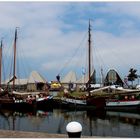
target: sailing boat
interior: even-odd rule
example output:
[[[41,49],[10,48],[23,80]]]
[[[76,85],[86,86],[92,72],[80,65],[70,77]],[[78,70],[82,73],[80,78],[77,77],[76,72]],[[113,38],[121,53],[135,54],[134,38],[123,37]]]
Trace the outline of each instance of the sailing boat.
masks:
[[[39,92],[25,92],[23,93],[22,91],[22,93],[14,91],[15,87],[15,80],[16,74],[15,76],[16,60],[16,47],[17,33],[17,29],[16,27],[15,34],[14,49],[14,62],[13,77],[13,89],[12,94],[17,95],[19,96],[20,94],[21,100],[22,103],[32,107],[35,107],[39,109],[43,109],[45,108],[46,110],[46,107],[51,107],[51,103],[52,103],[53,96],[49,95],[48,92],[49,91]],[[17,103],[16,100],[15,102]]]
[[[87,106],[96,106],[96,108],[100,108],[108,110],[125,110],[136,109],[140,109],[140,90],[135,90],[120,88],[115,87],[115,89],[113,85],[112,86],[108,86],[97,89],[91,90],[89,88],[89,96],[87,98]],[[109,93],[107,92],[103,94],[101,91],[105,90],[107,91],[111,89],[112,90],[116,90],[116,92],[114,93]],[[89,56],[90,56],[90,26],[89,27]],[[89,58],[89,79],[90,77],[90,57]],[[89,81],[89,85],[90,87],[90,83]]]
[[[89,21],[88,36],[89,36],[88,41],[88,82],[86,84],[86,88],[88,93],[88,97],[87,95],[86,97],[77,99],[73,97],[64,97],[60,100],[62,100],[62,104],[64,104],[68,106],[73,106],[79,108],[84,108],[88,109],[87,108],[91,109],[104,108],[105,104],[105,98],[103,97],[96,97],[96,99],[93,95],[92,97],[90,93],[91,87],[91,77],[93,76],[94,72],[92,74],[91,69],[91,30],[90,19]]]
[[[89,35],[88,44],[89,44],[88,47],[88,76],[89,80],[87,84],[87,87],[88,95],[86,99],[86,102],[87,106],[88,106],[95,109],[103,109],[105,105],[105,98],[100,96],[96,97],[92,96],[91,93],[91,77],[93,74],[91,72],[91,29],[90,20],[89,23],[89,27],[88,31]]]
[[[125,89],[121,87],[121,88],[114,87],[112,84],[112,86],[108,86],[104,87],[98,89],[90,90],[90,79],[88,84],[89,90],[89,95],[86,100],[87,106],[95,106],[97,108],[109,110],[119,110],[125,111],[137,109],[140,109],[140,90]],[[90,78],[90,45],[90,27],[90,23],[89,25],[89,80]],[[114,93],[107,93],[107,92],[104,94],[100,92],[104,90],[108,91],[108,89],[115,90],[117,91]]]
[[[140,90],[125,89],[123,88],[119,89],[115,88],[111,86],[110,88],[114,90],[116,90],[116,93],[110,93],[110,96],[109,94],[107,99],[106,97],[106,102],[105,109],[108,110],[116,110],[123,111],[138,110],[140,109]],[[117,90],[119,91],[118,93]]]
[[[140,109],[140,90],[125,89],[122,87],[118,87],[114,85],[110,85],[112,86],[108,86],[100,88],[99,89],[89,90],[89,95],[87,99],[87,105],[95,105],[97,109],[98,108],[102,108],[108,110],[121,110],[125,111],[133,109]],[[100,91],[104,91],[107,90],[105,91],[113,90],[116,92],[114,93],[109,93],[107,92],[103,93]],[[90,62],[89,63],[89,74],[90,72]],[[90,46],[90,37],[89,39],[89,48]],[[90,78],[90,73],[89,76]],[[90,31],[90,29],[88,30]],[[90,34],[90,32],[88,33]],[[90,61],[90,59],[88,60]],[[92,97],[91,95],[92,93]],[[90,54],[90,51],[89,52]]]
[[[7,90],[3,90],[1,85],[2,73],[2,53],[3,43],[1,39],[0,53],[0,107],[6,107],[10,105],[11,106],[14,102],[13,98],[10,96],[8,91]]]
[[[36,92],[19,92],[15,91],[15,87],[16,71],[16,51],[17,47],[16,49],[17,35],[17,27],[15,31],[14,43],[13,48],[14,46],[14,60],[13,75],[12,79],[7,83],[12,82],[13,82],[13,85],[11,91],[7,92],[3,97],[2,95],[4,94],[0,94],[1,95],[0,98],[0,106],[4,108],[7,107],[5,108],[20,109],[24,109],[28,110],[29,109],[33,109],[34,107],[38,108],[45,107],[50,104],[51,101],[52,103],[52,96],[49,95],[43,92],[44,93]],[[1,59],[0,60],[2,60],[2,42],[1,44],[0,54],[1,58],[0,56]],[[0,73],[0,77],[1,79],[1,75]],[[1,68],[0,71],[1,73]]]

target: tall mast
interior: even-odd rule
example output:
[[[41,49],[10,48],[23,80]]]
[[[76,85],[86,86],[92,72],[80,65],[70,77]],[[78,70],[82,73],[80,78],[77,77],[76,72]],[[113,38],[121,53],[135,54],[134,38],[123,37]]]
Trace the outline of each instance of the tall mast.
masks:
[[[16,74],[15,76],[16,72],[16,48],[17,34],[17,27],[15,30],[15,35],[14,44],[13,48],[14,46],[14,60],[13,73],[13,92],[15,88],[15,80]]]
[[[89,22],[89,26],[88,33],[89,37],[88,42],[88,78],[89,80],[88,85],[88,89],[89,87],[90,88],[90,84],[91,70],[91,30],[90,19]],[[89,95],[90,97],[90,93],[89,91]],[[89,90],[90,90],[90,89],[89,89]]]
[[[101,66],[101,84],[103,88],[104,82],[104,77],[103,72],[103,68]]]
[[[2,73],[2,48],[3,44],[1,39],[0,52],[0,94],[1,92],[1,85]]]

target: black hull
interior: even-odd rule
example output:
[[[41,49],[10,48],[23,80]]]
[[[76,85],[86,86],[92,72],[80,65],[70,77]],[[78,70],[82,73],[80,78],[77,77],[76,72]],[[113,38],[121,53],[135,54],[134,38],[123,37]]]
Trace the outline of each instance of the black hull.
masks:
[[[95,110],[96,108],[96,106],[92,105],[83,104],[79,104],[71,103],[60,100],[54,100],[53,105],[54,108],[64,109],[69,110],[80,110],[78,111],[83,110]]]
[[[61,108],[71,110],[75,110],[79,111],[84,110],[94,110],[98,109],[94,106],[81,105],[69,104],[61,104]]]
[[[22,102],[20,103],[16,103],[11,101],[7,102],[0,102],[0,108],[5,109],[15,110],[20,111],[28,111],[41,110],[45,110],[52,109],[53,107],[52,105],[53,99],[49,99],[51,100],[38,101],[40,102],[33,101],[32,103]]]
[[[48,110],[49,109],[53,109],[53,99],[48,99],[50,100],[45,100],[36,102],[35,105],[36,103],[36,108],[39,109]]]
[[[106,101],[104,97],[96,97],[98,98],[92,97],[88,97],[87,100],[87,106],[94,106],[97,108],[95,109],[100,109],[100,110],[104,109],[105,105],[106,105]]]
[[[31,111],[35,108],[34,107],[32,104],[24,103],[0,103],[0,108],[5,109],[13,110],[22,111],[27,111],[25,110],[30,111]]]
[[[132,106],[128,105],[130,106],[105,106],[105,110],[110,111],[120,111],[131,112],[135,112],[140,111],[140,105],[130,105]]]
[[[76,110],[85,110],[87,106],[82,104],[78,104],[70,103],[62,102],[61,104],[61,108],[69,109]]]

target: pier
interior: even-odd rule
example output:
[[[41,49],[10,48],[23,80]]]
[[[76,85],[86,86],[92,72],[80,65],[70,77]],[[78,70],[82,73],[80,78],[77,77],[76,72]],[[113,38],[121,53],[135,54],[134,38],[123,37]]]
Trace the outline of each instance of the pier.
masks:
[[[64,134],[49,134],[45,132],[33,132],[19,131],[5,130],[0,130],[0,138],[67,138],[68,136]]]
[[[51,134],[53,133],[49,134],[46,132],[33,132],[19,131],[5,130],[0,130],[0,138],[68,138],[68,135],[66,134]],[[86,136],[80,136],[83,138],[90,138],[92,137]]]

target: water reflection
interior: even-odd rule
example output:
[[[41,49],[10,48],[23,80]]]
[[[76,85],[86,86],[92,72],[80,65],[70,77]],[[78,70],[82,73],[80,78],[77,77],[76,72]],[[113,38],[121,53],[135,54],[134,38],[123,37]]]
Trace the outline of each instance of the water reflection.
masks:
[[[53,133],[66,134],[66,130],[65,129],[67,124],[71,121],[76,121],[80,122],[83,127],[83,130],[82,135],[91,136],[104,136],[123,137],[140,137],[140,114],[138,113],[119,112],[107,111],[82,111],[70,110],[72,111],[66,110],[56,109],[45,111],[41,110],[37,110],[32,112],[19,112],[15,111],[3,110],[1,108],[0,113],[0,129],[16,130],[27,131],[31,131],[42,132]]]
[[[96,116],[90,114],[91,119],[92,131],[92,135],[105,136],[123,137],[140,137],[139,130],[140,132],[140,114],[124,112],[114,112],[108,111],[103,113],[102,118],[101,116],[97,116],[97,113]]]

